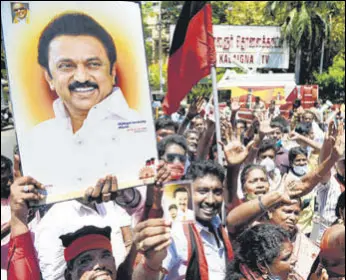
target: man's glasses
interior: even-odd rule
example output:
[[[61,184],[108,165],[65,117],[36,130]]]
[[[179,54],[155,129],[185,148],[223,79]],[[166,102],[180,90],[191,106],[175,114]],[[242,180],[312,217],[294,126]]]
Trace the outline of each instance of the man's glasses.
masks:
[[[177,154],[173,154],[174,153],[170,154],[167,154],[166,156],[166,160],[168,163],[172,163],[177,159],[179,162],[184,163],[186,162],[187,158],[185,155]]]
[[[17,12],[26,10],[26,8],[24,7],[20,7],[22,8],[18,8],[14,9],[14,12]]]

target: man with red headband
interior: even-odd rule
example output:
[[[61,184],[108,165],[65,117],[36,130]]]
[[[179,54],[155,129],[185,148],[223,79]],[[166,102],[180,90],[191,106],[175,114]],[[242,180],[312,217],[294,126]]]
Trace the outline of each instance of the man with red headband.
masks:
[[[111,227],[100,228],[93,226],[86,226],[73,233],[66,234],[60,237],[64,246],[64,257],[68,267],[65,271],[65,279],[71,280],[84,279],[82,280],[92,279],[115,280],[117,272],[115,260],[112,253],[112,248],[110,240],[111,231]],[[44,186],[31,177],[21,177],[11,187],[11,238],[8,256],[9,257],[8,276],[8,280],[36,280],[41,279],[41,275],[35,249],[33,245],[33,241],[32,236],[29,230],[27,221],[28,211],[27,202],[30,201],[43,199],[42,195],[38,193],[38,189],[44,189]],[[23,186],[28,186],[30,193],[23,191]]]
[[[100,228],[92,226],[86,226],[75,232],[60,237],[65,248],[64,253],[65,260],[67,263],[67,268],[65,271],[65,279],[69,280],[86,279],[90,279],[115,280],[117,275],[115,260],[112,253],[112,246],[110,241],[111,227]]]

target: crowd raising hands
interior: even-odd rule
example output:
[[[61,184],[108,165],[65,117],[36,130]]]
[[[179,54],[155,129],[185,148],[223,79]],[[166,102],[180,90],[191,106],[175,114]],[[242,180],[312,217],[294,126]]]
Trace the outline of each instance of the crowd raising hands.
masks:
[[[32,203],[42,201],[47,193],[46,187],[35,179],[21,174],[19,154],[14,155],[14,167],[2,159],[2,201],[9,201],[10,217],[5,222],[2,215],[2,269],[7,270],[8,280],[66,279],[175,280],[181,279],[198,280],[218,279],[233,280],[275,279],[290,280],[310,279],[314,280],[345,279],[345,118],[325,123],[310,117],[313,112],[299,107],[291,119],[265,111],[261,103],[250,118],[244,120],[239,117],[240,104],[234,101],[221,110],[221,142],[215,137],[215,108],[207,98],[201,97],[194,100],[178,123],[166,115],[156,119],[156,130],[160,160],[157,164],[156,184],[125,190],[118,190],[117,176],[106,176],[85,190],[85,195],[79,199],[36,208],[31,207]],[[163,197],[163,183],[184,180],[192,181],[193,219],[179,219],[181,213],[179,207],[165,204]],[[179,211],[176,219],[166,220],[164,213],[168,209]],[[217,144],[221,147],[223,161],[219,162]]]

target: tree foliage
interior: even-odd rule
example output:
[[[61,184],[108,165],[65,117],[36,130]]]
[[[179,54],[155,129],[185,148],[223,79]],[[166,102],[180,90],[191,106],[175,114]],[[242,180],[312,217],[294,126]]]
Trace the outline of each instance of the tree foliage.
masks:
[[[154,63],[156,64],[151,64],[149,67],[149,82],[152,90],[157,91],[160,89],[160,78],[159,63]],[[167,64],[164,64],[162,69],[163,77],[164,80],[167,81]],[[163,88],[164,92],[166,92],[166,83],[164,83],[164,87]]]
[[[344,103],[345,91],[344,84],[345,86],[345,54],[343,53],[338,54],[333,60],[333,64],[329,67],[328,71],[321,74],[315,72],[314,74],[316,81],[320,87],[320,94],[321,98],[328,99],[335,101]]]

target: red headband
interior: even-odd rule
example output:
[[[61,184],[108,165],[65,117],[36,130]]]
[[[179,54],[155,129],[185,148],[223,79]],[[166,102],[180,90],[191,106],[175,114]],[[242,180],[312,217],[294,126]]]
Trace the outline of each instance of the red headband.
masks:
[[[109,239],[106,237],[102,235],[96,234],[90,234],[79,238],[74,241],[66,248],[65,247],[64,253],[65,261],[67,262],[72,260],[82,253],[89,250],[98,249],[104,249],[109,251],[112,252],[112,247]]]

